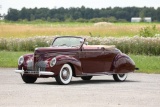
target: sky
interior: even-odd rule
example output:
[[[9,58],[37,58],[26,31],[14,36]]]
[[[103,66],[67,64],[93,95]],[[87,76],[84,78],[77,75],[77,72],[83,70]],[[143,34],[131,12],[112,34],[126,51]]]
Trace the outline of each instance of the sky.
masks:
[[[40,8],[42,7],[49,8],[49,9],[62,7],[66,8],[75,7],[79,7],[83,6],[91,8],[99,8],[116,7],[133,7],[131,6],[140,7],[145,7],[143,6],[149,7],[153,7],[155,8],[160,7],[160,0],[0,0],[0,14],[7,14],[8,9],[11,8],[17,9],[20,10],[24,7],[29,8],[36,8],[34,7]]]

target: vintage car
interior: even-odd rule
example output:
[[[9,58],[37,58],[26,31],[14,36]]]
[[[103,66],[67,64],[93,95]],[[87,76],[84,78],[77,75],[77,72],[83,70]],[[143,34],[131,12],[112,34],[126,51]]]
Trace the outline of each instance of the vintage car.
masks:
[[[20,73],[22,78],[25,83],[33,83],[38,79],[36,78],[47,77],[55,77],[56,80],[58,84],[64,85],[69,84],[72,78],[72,76],[77,77],[81,77],[83,81],[84,80],[89,80],[94,76],[109,75],[113,75],[114,80],[117,81],[125,81],[128,73],[133,72],[136,70],[135,63],[130,57],[123,53],[113,45],[109,46],[105,45],[88,45],[85,38],[80,37],[66,36],[59,36],[61,37],[56,37],[50,47],[44,47],[36,48],[33,54],[29,54],[21,56],[18,61],[18,69],[14,72],[19,73]]]

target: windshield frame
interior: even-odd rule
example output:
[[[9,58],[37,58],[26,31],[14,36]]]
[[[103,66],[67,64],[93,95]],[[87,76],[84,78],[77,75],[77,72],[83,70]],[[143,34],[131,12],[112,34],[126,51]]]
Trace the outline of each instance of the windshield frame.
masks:
[[[72,46],[74,47],[69,46],[65,46],[66,47],[71,48],[75,47],[80,48],[82,48],[83,44],[84,44],[86,39],[82,37],[74,36],[62,36],[54,38],[53,43],[52,41],[51,47],[57,47],[55,46],[53,46],[53,45],[56,40],[56,39],[63,38],[77,38],[82,39],[82,43],[78,46]],[[65,47],[63,46],[57,46],[58,47]]]

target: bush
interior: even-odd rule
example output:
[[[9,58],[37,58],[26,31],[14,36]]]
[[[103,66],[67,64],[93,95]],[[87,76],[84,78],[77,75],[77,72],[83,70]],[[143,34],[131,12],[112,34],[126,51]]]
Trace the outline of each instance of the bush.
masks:
[[[154,25],[151,27],[148,26],[148,27],[141,28],[139,32],[139,35],[143,37],[154,37],[158,32],[157,27],[156,29],[156,25]]]
[[[124,23],[129,22],[125,19],[118,19],[117,23],[118,22],[120,22]]]
[[[88,21],[92,23],[103,22],[107,22],[109,20],[106,18],[93,18]]]
[[[83,22],[88,22],[88,20],[81,18],[80,18],[76,20],[76,22],[80,22],[85,23]]]

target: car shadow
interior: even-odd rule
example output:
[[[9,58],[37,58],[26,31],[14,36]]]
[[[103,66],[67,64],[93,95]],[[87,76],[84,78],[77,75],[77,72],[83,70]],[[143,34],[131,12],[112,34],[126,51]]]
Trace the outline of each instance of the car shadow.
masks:
[[[81,80],[77,80],[79,81],[73,81],[69,84],[73,85],[77,85],[82,84],[80,85],[85,84],[115,84],[119,83],[132,82],[136,82],[138,81],[127,80],[124,82],[117,82],[113,80],[91,80],[87,81]]]
[[[94,84],[115,84],[124,83],[133,82],[131,83],[136,82],[140,82],[138,81],[131,80],[127,80],[124,82],[117,82],[113,80],[91,80],[87,81],[81,80],[73,80],[75,81],[71,81],[69,85],[81,85]],[[55,81],[53,82],[39,82],[33,84],[42,85],[60,85]]]

